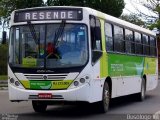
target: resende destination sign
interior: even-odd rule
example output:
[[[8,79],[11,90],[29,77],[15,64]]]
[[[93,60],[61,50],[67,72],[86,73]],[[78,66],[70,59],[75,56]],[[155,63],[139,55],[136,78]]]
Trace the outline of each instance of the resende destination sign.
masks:
[[[79,9],[79,8],[67,10],[68,9],[59,9],[51,8],[49,9],[34,9],[28,10],[16,11],[15,14],[14,18],[14,22],[18,22],[33,21],[37,21],[52,20],[63,20],[61,19],[70,20],[82,20],[82,9]]]

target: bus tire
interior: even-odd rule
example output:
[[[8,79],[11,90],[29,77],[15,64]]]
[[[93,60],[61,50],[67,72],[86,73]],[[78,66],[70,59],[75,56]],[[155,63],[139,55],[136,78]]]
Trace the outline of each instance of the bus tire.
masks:
[[[104,83],[104,84],[102,96],[102,101],[101,101],[98,103],[99,109],[101,113],[106,113],[107,112],[109,108],[110,98],[110,91],[109,86],[107,82]]]
[[[42,113],[46,111],[47,105],[40,101],[32,101],[32,105],[35,112],[39,112]]]
[[[139,101],[143,101],[145,99],[146,93],[146,81],[143,77],[142,79],[141,88],[141,92],[137,94],[138,100]]]

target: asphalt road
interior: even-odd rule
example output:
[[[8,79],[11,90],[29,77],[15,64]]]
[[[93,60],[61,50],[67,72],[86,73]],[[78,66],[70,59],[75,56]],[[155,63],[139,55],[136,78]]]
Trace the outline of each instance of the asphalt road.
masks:
[[[125,97],[115,98],[117,99],[112,99],[109,112],[105,114],[101,114],[97,111],[96,106],[86,105],[70,105],[52,106],[48,106],[47,111],[46,113],[35,113],[33,109],[32,108],[31,102],[27,102],[13,103],[8,100],[8,92],[6,91],[0,91],[0,120],[29,120],[27,119],[34,120],[61,120],[65,119],[72,120],[70,119],[95,120],[102,120],[100,119],[109,120],[128,120],[126,119],[132,120],[139,119],[137,120],[142,120],[146,119],[151,120],[153,119],[155,113],[159,112],[159,115],[160,113],[160,83],[157,88],[155,90],[147,92],[147,95],[145,101],[141,102],[136,101],[135,96],[133,95]],[[160,120],[160,115],[158,116],[156,120]]]

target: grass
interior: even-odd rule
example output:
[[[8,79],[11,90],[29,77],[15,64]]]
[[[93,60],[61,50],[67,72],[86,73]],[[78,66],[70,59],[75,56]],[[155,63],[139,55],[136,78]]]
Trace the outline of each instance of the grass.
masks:
[[[8,76],[6,75],[0,75],[0,80],[7,80],[8,78]]]

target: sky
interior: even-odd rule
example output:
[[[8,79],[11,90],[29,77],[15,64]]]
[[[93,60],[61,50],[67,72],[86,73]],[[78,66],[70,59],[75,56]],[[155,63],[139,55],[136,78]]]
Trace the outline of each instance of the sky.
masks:
[[[136,11],[134,6],[136,6],[139,10],[147,12],[147,14],[152,14],[147,10],[139,4],[136,4],[137,3],[137,1],[139,1],[139,0],[124,0],[125,3],[125,8],[123,9],[123,14],[130,14],[131,12],[134,12],[135,14]],[[0,41],[2,37],[2,27],[0,26]],[[141,0],[141,1],[146,1],[146,0]],[[7,32],[7,36],[8,36],[8,32]],[[133,5],[135,5],[133,6]],[[44,0],[45,1],[45,0]]]
[[[137,12],[136,8],[137,9],[142,12],[148,15],[154,15],[155,17],[155,14],[147,9],[148,8],[143,7],[141,4],[146,2],[146,0],[124,0],[126,4],[124,9],[123,10],[123,14],[128,14],[134,12],[132,13],[136,13]]]

